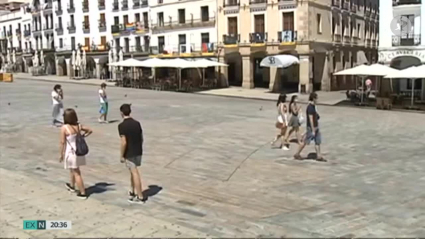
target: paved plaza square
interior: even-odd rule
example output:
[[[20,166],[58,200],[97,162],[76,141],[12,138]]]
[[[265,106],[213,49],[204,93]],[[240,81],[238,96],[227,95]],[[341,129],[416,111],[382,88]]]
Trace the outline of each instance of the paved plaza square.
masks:
[[[272,148],[270,142],[277,132],[274,126],[277,112],[275,102],[180,93],[151,91],[111,87],[107,88],[110,105],[110,120],[120,120],[119,106],[123,103],[132,103],[133,117],[142,122],[145,138],[143,163],[141,169],[144,184],[155,194],[144,205],[131,205],[126,201],[130,177],[126,168],[119,161],[119,138],[117,128],[118,122],[103,125],[97,122],[99,107],[97,86],[89,85],[63,84],[65,107],[75,108],[81,123],[91,126],[94,132],[88,139],[90,153],[87,157],[87,166],[82,167],[82,175],[92,195],[84,202],[66,191],[64,184],[68,179],[68,173],[59,162],[59,129],[51,127],[51,93],[54,83],[25,80],[19,80],[13,83],[0,83],[0,237],[28,238],[33,237],[195,237],[425,237],[425,114],[327,106],[318,106],[323,137],[323,153],[328,162],[317,162],[313,160],[296,161],[291,158],[297,146],[291,143],[290,152]],[[72,220],[72,230],[23,230],[23,220]],[[308,146],[303,153],[304,157],[314,152],[314,146]]]

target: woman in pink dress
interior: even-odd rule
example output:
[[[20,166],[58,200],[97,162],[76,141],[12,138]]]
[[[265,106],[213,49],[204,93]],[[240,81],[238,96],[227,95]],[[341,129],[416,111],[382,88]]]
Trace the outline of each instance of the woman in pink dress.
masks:
[[[65,184],[66,188],[71,192],[76,192],[75,188],[75,184],[77,184],[79,191],[76,196],[81,199],[87,199],[84,185],[80,170],[80,166],[87,164],[86,163],[85,156],[77,156],[75,152],[76,152],[76,138],[77,134],[81,134],[84,138],[88,136],[92,133],[92,130],[86,126],[79,124],[77,115],[74,109],[66,109],[64,113],[64,124],[61,129],[60,136],[60,157],[59,162],[64,161],[64,168],[70,170],[70,183]]]

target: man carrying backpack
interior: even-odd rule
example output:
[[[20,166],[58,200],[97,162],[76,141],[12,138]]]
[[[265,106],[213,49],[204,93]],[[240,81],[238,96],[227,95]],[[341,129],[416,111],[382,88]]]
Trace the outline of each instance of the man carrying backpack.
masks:
[[[128,192],[129,196],[129,203],[142,203],[146,201],[142,193],[142,184],[140,175],[137,167],[141,165],[143,150],[142,146],[143,142],[143,131],[140,123],[132,118],[130,115],[131,113],[131,104],[123,104],[120,108],[121,114],[123,121],[119,124],[118,129],[121,140],[121,157],[120,162],[125,163],[130,172],[131,180],[131,190]]]

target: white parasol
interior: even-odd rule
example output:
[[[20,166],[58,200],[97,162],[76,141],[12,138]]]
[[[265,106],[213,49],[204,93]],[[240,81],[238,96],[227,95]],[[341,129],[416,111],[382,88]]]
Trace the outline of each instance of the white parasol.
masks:
[[[124,59],[122,48],[119,53],[119,60],[121,63]]]
[[[7,50],[7,63],[10,64],[11,63],[11,59],[10,50]]]
[[[71,62],[71,66],[72,64],[74,71],[76,69],[75,62],[76,58],[75,54],[75,50],[73,50],[72,53]]]
[[[12,63],[15,64],[16,64],[16,54],[15,50],[13,50],[12,55]]]
[[[38,54],[37,49],[34,54],[33,61],[33,67],[38,67],[39,63],[38,58]]]
[[[114,62],[113,57],[113,53],[112,48],[110,51],[109,49],[109,53],[108,60],[109,64],[113,63]],[[109,70],[111,73],[112,69],[112,66],[109,66]]]
[[[81,63],[83,71],[85,72],[86,70],[87,61],[86,56],[86,52],[83,48],[82,58]]]
[[[118,62],[118,54],[116,48],[114,48],[113,51],[114,62]]]
[[[79,70],[80,70],[81,64],[81,54],[80,50],[77,50],[76,58],[75,61],[76,69]]]

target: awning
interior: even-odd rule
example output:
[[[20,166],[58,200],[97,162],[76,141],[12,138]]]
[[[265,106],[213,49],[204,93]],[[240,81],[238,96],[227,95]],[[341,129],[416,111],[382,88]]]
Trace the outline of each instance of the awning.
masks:
[[[274,56],[270,56],[266,57],[261,61],[260,66],[265,67],[271,67],[286,68],[294,64],[299,64],[299,59],[296,57],[292,55],[276,55]]]
[[[144,66],[142,61],[137,60],[132,58],[129,58],[129,59],[122,61],[111,63],[109,63],[109,66],[126,67],[142,67]]]
[[[424,65],[416,67],[415,65],[406,69],[402,70],[386,75],[384,78],[403,79],[416,79],[425,78],[425,65]]]
[[[399,71],[395,69],[384,65],[378,64],[374,64],[369,66],[367,65],[361,65],[348,69],[340,71],[336,73],[333,74],[336,75],[348,75],[367,76],[385,76],[392,73],[396,73]]]

